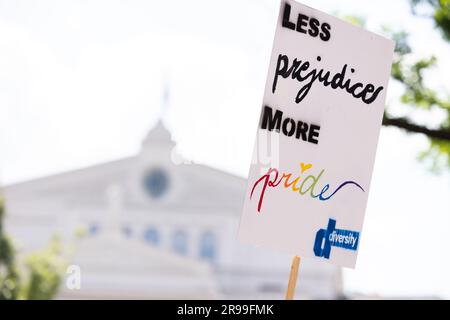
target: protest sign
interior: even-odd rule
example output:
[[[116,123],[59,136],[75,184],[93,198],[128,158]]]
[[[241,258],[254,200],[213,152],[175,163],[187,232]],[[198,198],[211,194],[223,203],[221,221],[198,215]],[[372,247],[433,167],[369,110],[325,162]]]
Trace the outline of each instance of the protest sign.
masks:
[[[255,144],[254,155],[249,174],[247,191],[238,236],[241,241],[267,247],[303,257],[312,257],[350,268],[355,266],[370,184],[392,62],[394,45],[392,41],[319,11],[292,1],[282,1],[275,36]],[[262,151],[268,152],[269,157],[261,157]]]

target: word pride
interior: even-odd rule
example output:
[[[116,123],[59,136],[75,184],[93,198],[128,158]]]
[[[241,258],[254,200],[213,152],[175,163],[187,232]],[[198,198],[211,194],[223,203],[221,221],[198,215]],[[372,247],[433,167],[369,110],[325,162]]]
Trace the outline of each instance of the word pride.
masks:
[[[250,201],[257,187],[261,182],[262,185],[258,203],[258,212],[260,212],[267,187],[274,188],[281,186],[293,192],[297,192],[301,196],[308,194],[313,198],[323,201],[326,201],[330,199],[339,191],[344,187],[348,185],[352,185],[364,192],[366,192],[361,185],[354,181],[350,180],[342,181],[333,191],[329,191],[330,187],[328,183],[323,186],[320,191],[316,193],[315,189],[319,181],[324,174],[325,170],[321,170],[318,175],[308,175],[302,180],[301,174],[312,168],[313,164],[304,164],[303,161],[300,165],[300,175],[294,178],[292,173],[284,173],[280,176],[279,171],[274,168],[270,168],[267,173],[261,176],[254,184],[250,194]]]
[[[331,248],[332,246],[355,251],[357,250],[359,239],[359,232],[347,230],[340,229],[336,229],[336,221],[332,219],[329,219],[327,229],[320,229],[316,234],[315,243],[313,248],[315,256],[330,259]]]

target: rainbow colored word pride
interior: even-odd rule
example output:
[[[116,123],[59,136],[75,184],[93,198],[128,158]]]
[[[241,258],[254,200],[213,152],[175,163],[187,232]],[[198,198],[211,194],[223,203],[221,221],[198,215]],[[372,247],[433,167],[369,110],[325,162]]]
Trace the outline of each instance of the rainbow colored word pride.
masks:
[[[308,175],[302,180],[301,175],[296,177],[291,173],[283,173],[281,176],[278,170],[274,168],[270,168],[267,173],[261,176],[254,184],[249,198],[252,199],[255,190],[260,183],[262,184],[261,192],[260,192],[258,204],[258,212],[260,212],[267,187],[274,188],[281,186],[293,192],[297,192],[301,196],[308,194],[313,198],[323,201],[326,201],[330,199],[340,190],[345,186],[352,185],[364,192],[365,191],[361,185],[354,181],[348,180],[344,181],[335,188],[334,191],[329,191],[330,187],[328,183],[323,186],[320,192],[316,193],[315,190],[318,183],[325,171],[323,168],[318,175]],[[313,164],[304,164],[303,161],[300,165],[300,170],[301,174],[308,170],[312,168]]]

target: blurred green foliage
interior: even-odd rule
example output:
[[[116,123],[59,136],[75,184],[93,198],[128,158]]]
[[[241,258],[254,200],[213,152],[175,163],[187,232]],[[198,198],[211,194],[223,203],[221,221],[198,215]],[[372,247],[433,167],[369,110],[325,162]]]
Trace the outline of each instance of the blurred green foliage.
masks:
[[[432,171],[439,172],[450,167],[450,97],[448,92],[442,92],[428,86],[425,79],[427,73],[431,74],[436,67],[438,62],[435,56],[414,59],[413,52],[408,42],[408,34],[404,31],[391,34],[396,43],[395,56],[392,68],[392,77],[402,84],[403,92],[400,98],[402,103],[414,109],[421,109],[438,112],[442,117],[441,121],[432,128],[428,128],[421,123],[416,123],[407,117],[394,119],[397,121],[391,121],[387,112],[384,121],[384,125],[395,125],[409,132],[426,134],[430,146],[419,155],[420,160],[426,161]],[[441,33],[442,39],[446,42],[450,41],[450,0],[411,0],[412,12],[422,18],[434,20],[435,28]]]
[[[383,120],[383,125],[397,127],[411,133],[425,134],[429,142],[428,148],[419,154],[419,159],[427,164],[432,171],[437,173],[450,168],[450,97],[448,92],[442,92],[427,85],[426,76],[432,74],[438,64],[436,56],[418,58],[409,44],[409,34],[404,31],[394,32],[388,28],[384,28],[384,33],[394,40],[396,44],[391,74],[392,78],[401,84],[402,92],[399,101],[410,109],[411,114],[417,110],[437,111],[442,117],[440,121],[432,127],[428,127],[417,119],[413,120],[410,116],[394,117],[389,113],[389,107],[386,111]],[[433,20],[437,31],[442,35],[442,39],[446,42],[450,42],[450,0],[411,0],[411,7],[413,14],[420,18]],[[365,18],[357,16],[345,16],[344,20],[359,26],[365,26]]]
[[[62,281],[66,267],[66,263],[63,257],[62,247],[58,238],[54,237],[50,243],[44,248],[38,251],[26,255],[22,264],[19,263],[14,247],[11,240],[5,233],[4,226],[5,208],[3,199],[0,195],[0,300],[33,299],[51,299],[56,295]]]
[[[415,14],[418,6],[424,6],[424,9],[431,9],[431,13],[426,14],[434,20],[435,26],[439,29],[443,36],[447,41],[450,41],[450,10],[449,12],[450,4],[450,0],[411,0],[412,8]]]

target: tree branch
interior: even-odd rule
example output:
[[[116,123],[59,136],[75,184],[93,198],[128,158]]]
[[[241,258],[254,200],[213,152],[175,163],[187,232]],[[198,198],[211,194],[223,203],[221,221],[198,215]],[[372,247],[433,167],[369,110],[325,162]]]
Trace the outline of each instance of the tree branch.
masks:
[[[427,137],[446,141],[450,143],[450,131],[443,129],[430,129],[424,126],[419,125],[412,123],[406,118],[392,118],[384,114],[383,121],[383,126],[392,126],[400,128],[408,132],[413,133],[421,133],[426,135]]]

